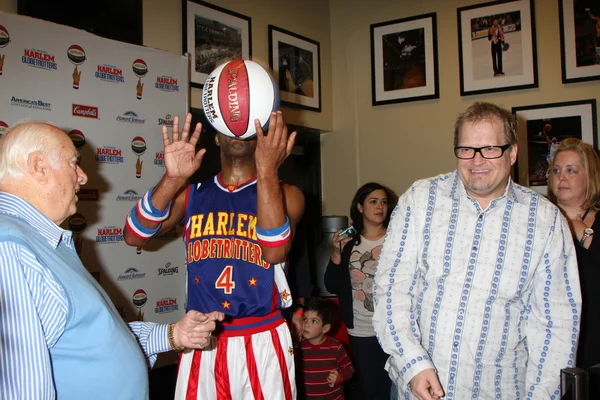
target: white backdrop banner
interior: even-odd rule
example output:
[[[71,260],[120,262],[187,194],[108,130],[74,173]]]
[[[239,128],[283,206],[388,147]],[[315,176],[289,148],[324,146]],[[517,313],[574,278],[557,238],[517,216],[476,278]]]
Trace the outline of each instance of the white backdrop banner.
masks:
[[[27,120],[47,121],[67,131],[81,155],[80,164],[90,179],[79,194],[78,212],[65,222],[65,227],[74,231],[78,252],[84,264],[111,296],[116,307],[127,321],[142,319],[164,323],[177,321],[183,314],[185,305],[185,261],[183,241],[172,239],[180,236],[180,229],[170,232],[150,248],[138,249],[126,245],[123,240],[123,228],[126,215],[145,191],[158,182],[164,171],[161,125],[171,126],[173,115],[184,116],[188,109],[188,61],[184,56],[101,38],[83,31],[35,19],[0,12],[0,135],[16,123]]]

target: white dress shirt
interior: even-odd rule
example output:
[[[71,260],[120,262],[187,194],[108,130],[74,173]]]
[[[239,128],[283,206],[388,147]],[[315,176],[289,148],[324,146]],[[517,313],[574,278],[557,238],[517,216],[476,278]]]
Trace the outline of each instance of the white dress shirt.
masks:
[[[547,399],[560,397],[560,369],[574,366],[579,329],[581,298],[576,257],[568,224],[557,208],[541,195],[510,181],[502,196],[494,199],[484,211],[475,199],[468,196],[459,175],[455,172],[416,182],[400,199],[390,222],[376,272],[374,327],[383,349],[390,355],[386,367],[402,398],[411,398],[409,382],[418,373],[428,368],[435,368],[447,399]]]

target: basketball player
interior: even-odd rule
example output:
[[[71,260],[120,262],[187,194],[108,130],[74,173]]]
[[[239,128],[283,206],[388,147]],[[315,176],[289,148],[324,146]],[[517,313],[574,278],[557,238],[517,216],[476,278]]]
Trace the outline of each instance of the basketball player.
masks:
[[[489,28],[488,35],[488,40],[491,41],[491,48],[492,60],[494,72],[494,76],[504,75],[503,68],[502,60],[503,54],[503,43],[505,38],[502,26],[499,24],[497,19],[494,19],[492,27]]]
[[[211,346],[204,351],[186,351],[181,355],[175,399],[295,399],[296,393],[292,338],[279,309],[291,305],[291,296],[284,272],[284,267],[295,228],[303,213],[304,199],[300,190],[293,186],[284,186],[279,182],[278,169],[293,148],[295,132],[289,135],[281,112],[271,114],[268,132],[264,135],[259,122],[255,121],[257,138],[242,141],[218,133],[215,139],[220,148],[221,173],[203,184],[188,185],[187,180],[200,166],[205,150],[195,151],[202,126],[198,123],[190,137],[191,114],[187,115],[181,133],[177,116],[174,120],[171,141],[166,126],[162,129],[166,172],[160,182],[148,192],[132,210],[127,218],[124,237],[129,246],[142,246],[151,238],[162,234],[183,219],[185,226],[184,235],[186,246],[188,309],[222,311],[228,318],[221,325]]]

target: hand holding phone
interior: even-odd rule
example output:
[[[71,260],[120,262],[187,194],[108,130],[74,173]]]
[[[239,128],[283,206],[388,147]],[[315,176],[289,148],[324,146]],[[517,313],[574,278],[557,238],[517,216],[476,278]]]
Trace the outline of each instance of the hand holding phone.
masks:
[[[340,232],[338,235],[338,236],[342,237],[340,236],[348,235],[348,237],[353,237],[355,236],[357,232],[355,228],[353,226],[349,226],[349,227]]]

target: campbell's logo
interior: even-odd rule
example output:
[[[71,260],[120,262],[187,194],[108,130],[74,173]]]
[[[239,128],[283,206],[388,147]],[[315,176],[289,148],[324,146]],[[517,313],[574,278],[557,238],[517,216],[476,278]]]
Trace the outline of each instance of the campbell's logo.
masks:
[[[72,104],[72,115],[80,117],[98,119],[98,108],[99,107],[76,104]]]
[[[162,152],[157,152],[155,153],[154,164],[155,165],[159,166],[164,167],[164,152],[160,151]]]
[[[55,61],[55,56],[49,53],[44,50],[36,49],[24,49],[24,53],[22,57],[22,63],[32,67],[49,70],[57,70],[57,64]]]
[[[131,111],[126,111],[128,112],[125,112],[121,115],[117,116],[116,121],[119,122],[134,124],[145,124],[145,119],[140,118],[135,112]]]
[[[137,201],[139,200],[144,196],[139,194],[134,190],[131,189],[127,190],[122,194],[117,196],[116,200],[119,201]]]
[[[143,78],[148,72],[148,67],[145,61],[141,59],[137,59],[133,62],[132,67],[133,71],[135,75],[139,78]]]
[[[122,69],[112,65],[107,64],[97,65],[97,69],[95,72],[95,78],[99,79],[106,82],[115,83],[124,83],[125,81]]]
[[[70,62],[76,65],[80,65],[84,63],[86,59],[86,54],[84,50],[81,46],[77,45],[74,44],[69,47],[67,51],[67,56]]]
[[[81,150],[85,145],[86,144],[86,140],[84,134],[79,130],[71,130],[68,135],[72,141],[74,146],[77,150]]]
[[[178,266],[171,266],[171,262],[167,262],[164,267],[165,268],[158,268],[158,275],[161,276],[169,276],[174,274],[178,274]]]
[[[102,244],[107,244],[123,242],[124,238],[123,237],[123,233],[122,228],[117,227],[113,226],[107,226],[97,230],[96,242]]]
[[[158,118],[158,125],[161,126],[165,126],[172,127],[173,125],[173,119],[170,113],[165,116],[165,118]]]
[[[87,224],[85,217],[81,214],[80,213],[76,213],[71,216],[68,221],[68,225],[70,230],[74,233],[78,234],[82,232],[86,228]]]
[[[80,189],[77,195],[79,201],[98,201],[99,199],[99,193],[98,189]]]
[[[9,127],[4,121],[0,121],[0,138],[8,131]]]
[[[147,296],[146,292],[142,289],[137,289],[134,293],[132,297],[132,300],[135,307],[140,308],[141,308],[146,304],[147,300]]]
[[[155,88],[162,91],[169,92],[178,92],[179,90],[178,80],[173,78],[173,77],[162,75],[164,76],[158,76],[156,81],[155,84]]]
[[[131,268],[126,269],[123,274],[120,274],[117,279],[117,281],[125,281],[139,279],[145,278],[146,273],[144,272],[140,272],[135,268],[131,267]]]
[[[124,162],[124,158],[122,153],[122,149],[117,148],[113,147],[103,146],[105,147],[100,147],[96,149],[96,153],[95,157],[96,161],[103,163],[116,164]]]
[[[159,314],[168,313],[179,310],[179,306],[176,298],[168,297],[160,299],[156,302],[155,313]]]
[[[0,25],[0,48],[6,47],[10,41],[10,36],[8,32],[4,26]]]
[[[14,106],[28,108],[36,109],[46,111],[52,111],[51,107],[51,103],[46,102],[42,100],[37,100],[20,98],[13,96],[11,98],[11,105]]]

